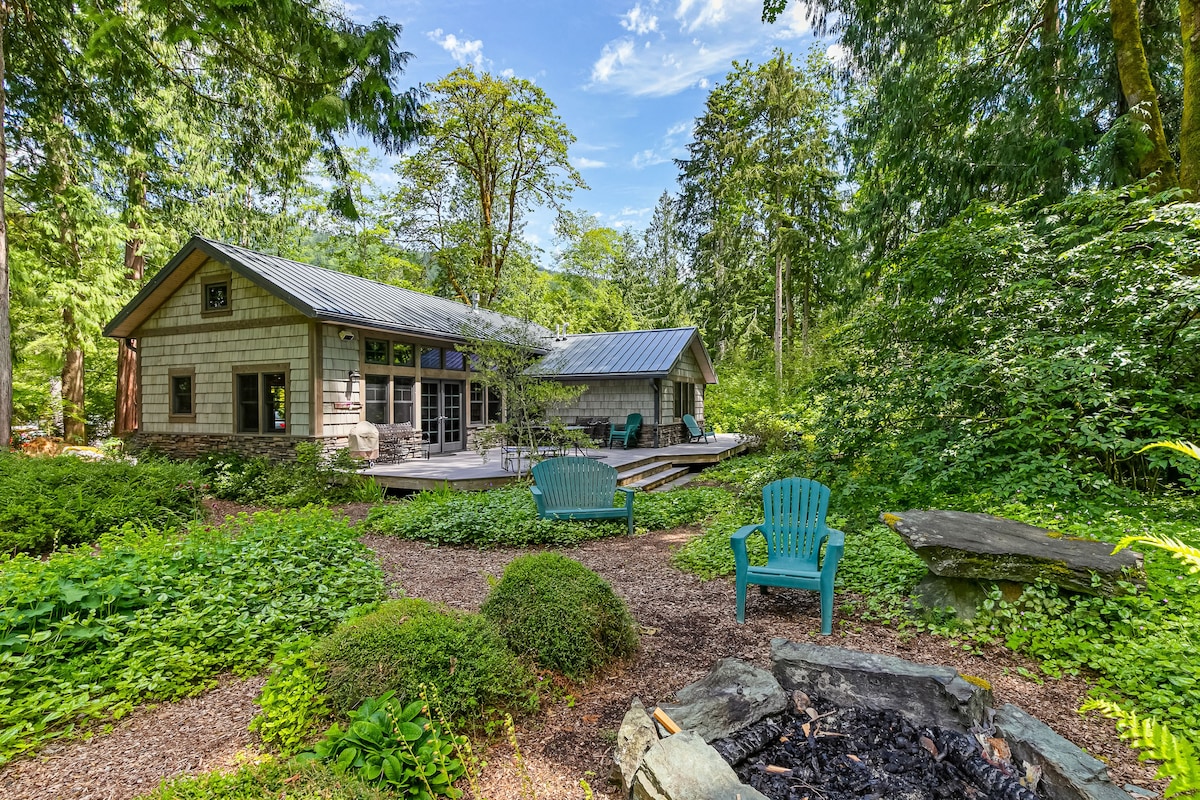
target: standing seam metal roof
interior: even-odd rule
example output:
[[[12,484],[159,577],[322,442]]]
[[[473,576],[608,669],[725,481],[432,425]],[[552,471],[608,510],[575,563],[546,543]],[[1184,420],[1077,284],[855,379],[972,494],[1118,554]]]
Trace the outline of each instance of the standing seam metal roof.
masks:
[[[268,290],[274,290],[306,314],[321,319],[412,333],[434,334],[460,340],[469,337],[515,341],[521,338],[520,331],[524,331],[536,342],[551,337],[550,331],[538,325],[487,309],[475,309],[462,303],[383,283],[210,240],[202,239],[208,246],[269,284]]]
[[[561,377],[616,376],[665,377],[697,334],[696,327],[574,335],[551,342],[553,349],[531,370],[537,373]]]

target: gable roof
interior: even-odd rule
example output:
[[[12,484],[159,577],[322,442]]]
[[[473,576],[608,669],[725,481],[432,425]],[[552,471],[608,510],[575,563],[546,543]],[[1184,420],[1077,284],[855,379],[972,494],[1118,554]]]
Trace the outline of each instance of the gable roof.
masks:
[[[551,342],[552,350],[531,369],[533,373],[564,379],[613,378],[656,378],[667,377],[685,351],[691,349],[706,383],[717,383],[712,363],[695,327],[680,328],[569,335]]]
[[[165,267],[130,301],[104,329],[105,336],[129,336],[208,259],[194,257],[199,253],[223,264],[271,294],[282,299],[304,315],[317,320],[391,332],[433,336],[461,342],[470,337],[507,341],[519,339],[548,340],[553,334],[546,328],[498,312],[474,308],[459,302],[199,237],[195,235]],[[516,330],[523,330],[528,336],[513,335]]]

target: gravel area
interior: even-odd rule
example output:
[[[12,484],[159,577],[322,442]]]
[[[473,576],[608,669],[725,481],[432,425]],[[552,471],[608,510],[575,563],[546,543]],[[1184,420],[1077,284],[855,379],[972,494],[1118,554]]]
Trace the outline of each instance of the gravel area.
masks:
[[[598,797],[608,791],[611,747],[620,721],[635,695],[650,707],[704,675],[718,659],[732,655],[768,667],[770,638],[779,636],[892,654],[921,663],[948,665],[992,682],[998,703],[1014,702],[1110,765],[1114,781],[1158,788],[1152,769],[1137,761],[1135,754],[1117,740],[1111,722],[1077,714],[1087,690],[1081,679],[1036,682],[1020,677],[1017,669],[1033,665],[999,648],[981,655],[970,654],[948,641],[920,634],[910,634],[858,620],[839,625],[843,615],[835,610],[835,635],[820,637],[817,593],[774,590],[768,595],[750,592],[745,626],[733,622],[734,592],[731,580],[701,581],[670,566],[670,552],[699,532],[691,528],[597,541],[562,551],[604,576],[627,603],[643,631],[638,655],[585,685],[561,685],[554,701],[538,715],[518,723],[517,735],[525,770],[539,798],[553,800],[585,797],[580,781],[586,781]],[[8,800],[55,798],[122,800],[144,793],[169,776],[229,768],[258,754],[246,726],[257,710],[254,702],[263,680],[223,679],[219,687],[193,699],[141,708],[106,733],[83,740],[57,742],[0,770],[0,796]],[[362,540],[377,553],[386,573],[389,593],[423,598],[463,610],[477,611],[489,589],[488,576],[499,576],[508,562],[525,551],[442,548],[369,534]],[[491,800],[527,799],[510,745],[502,743],[488,749],[481,793]],[[213,510],[217,519],[238,509],[223,504]],[[364,509],[353,508],[351,518],[361,518]]]
[[[559,701],[534,718],[520,723],[517,732],[524,763],[540,798],[583,798],[580,780],[586,780],[596,794],[606,791],[613,738],[632,697],[638,696],[649,708],[706,674],[717,659],[734,656],[768,668],[770,639],[777,636],[891,654],[916,662],[951,666],[966,674],[984,678],[993,684],[997,704],[1012,701],[1109,765],[1114,781],[1162,789],[1149,767],[1117,739],[1111,721],[1077,714],[1088,688],[1080,678],[1037,683],[1020,677],[1017,669],[1035,665],[999,648],[975,656],[946,640],[922,634],[901,634],[893,629],[861,621],[839,626],[840,611],[835,610],[834,636],[819,636],[819,596],[814,592],[772,590],[767,596],[753,590],[748,594],[746,624],[738,626],[733,619],[735,596],[732,580],[701,581],[670,566],[670,551],[700,532],[680,528],[637,537],[602,540],[561,551],[602,575],[627,602],[643,633],[636,659],[583,686],[566,687],[572,698]],[[507,563],[525,550],[459,550],[370,535],[363,540],[380,555],[392,593],[420,597],[462,610],[478,610],[489,589],[488,576],[499,576]],[[521,799],[521,779],[507,744],[490,749],[482,790],[489,800]]]

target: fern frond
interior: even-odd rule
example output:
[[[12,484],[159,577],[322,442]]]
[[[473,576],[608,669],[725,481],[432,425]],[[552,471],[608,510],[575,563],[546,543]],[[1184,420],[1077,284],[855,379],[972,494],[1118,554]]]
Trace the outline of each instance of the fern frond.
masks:
[[[1122,538],[1117,544],[1112,552],[1113,555],[1135,543],[1148,545],[1168,551],[1176,558],[1188,565],[1188,572],[1194,574],[1200,571],[1200,549],[1186,544],[1179,540],[1170,537],[1154,535],[1134,535]]]
[[[1120,737],[1139,751],[1139,760],[1151,759],[1160,762],[1156,775],[1157,779],[1168,779],[1169,783],[1164,793],[1164,798],[1200,798],[1200,760],[1191,743],[1176,737],[1163,724],[1152,718],[1141,718],[1134,712],[1126,710],[1109,701],[1093,699],[1084,704],[1080,711],[1097,710],[1106,717],[1114,720]]]
[[[1136,452],[1139,454],[1153,448],[1167,448],[1181,453],[1184,455],[1200,460],[1200,447],[1193,443],[1180,440],[1176,442],[1165,441],[1161,442],[1157,442],[1146,446]]]

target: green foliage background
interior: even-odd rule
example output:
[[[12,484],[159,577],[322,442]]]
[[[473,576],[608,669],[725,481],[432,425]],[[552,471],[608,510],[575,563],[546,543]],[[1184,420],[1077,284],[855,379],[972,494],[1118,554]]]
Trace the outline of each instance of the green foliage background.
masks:
[[[0,561],[0,721],[0,762],[92,721],[121,717],[140,701],[188,696],[215,685],[219,673],[253,674],[264,668],[282,643],[304,634],[325,632],[357,605],[377,600],[382,593],[381,571],[347,524],[324,510],[242,516],[215,530],[193,525],[185,531],[152,532],[129,525],[100,539],[97,553],[85,548],[58,552],[45,561],[22,556]]]

